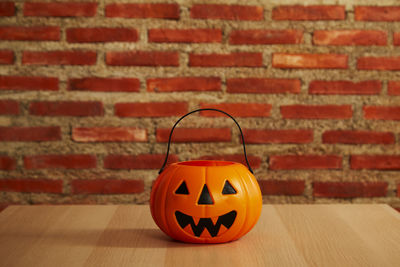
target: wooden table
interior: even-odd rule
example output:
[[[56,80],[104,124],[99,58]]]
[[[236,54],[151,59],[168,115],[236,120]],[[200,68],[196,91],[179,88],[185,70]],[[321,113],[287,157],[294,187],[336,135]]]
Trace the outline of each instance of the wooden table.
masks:
[[[400,214],[386,205],[264,205],[261,217],[255,228],[240,240],[225,244],[211,245],[185,244],[171,240],[158,229],[152,220],[148,206],[102,206],[10,206],[0,214],[0,266],[167,266],[300,266],[400,266]]]

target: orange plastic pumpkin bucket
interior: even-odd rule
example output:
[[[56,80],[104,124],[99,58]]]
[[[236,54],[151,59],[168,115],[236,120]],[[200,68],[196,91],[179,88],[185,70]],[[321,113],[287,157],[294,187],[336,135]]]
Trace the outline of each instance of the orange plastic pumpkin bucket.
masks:
[[[251,230],[256,223],[260,215],[262,206],[262,198],[260,189],[247,158],[243,133],[237,121],[230,115],[223,111],[215,109],[199,109],[186,114],[177,121],[171,130],[169,138],[167,151],[165,160],[151,191],[150,206],[153,219],[162,231],[174,239],[192,243],[222,243],[238,239]],[[174,163],[165,168],[167,162],[172,134],[174,129],[181,120],[192,113],[205,110],[221,112],[233,119],[240,131],[247,168],[240,163],[227,161],[203,160],[197,160]]]

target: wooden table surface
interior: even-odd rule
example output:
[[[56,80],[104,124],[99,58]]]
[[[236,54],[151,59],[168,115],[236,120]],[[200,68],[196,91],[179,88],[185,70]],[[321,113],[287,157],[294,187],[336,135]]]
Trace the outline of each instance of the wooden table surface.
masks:
[[[151,217],[148,206],[127,205],[123,206],[94,206],[11,206],[0,213],[0,266],[151,266],[306,266],[400,266],[400,214],[386,205],[264,205],[261,217],[254,229],[240,240],[224,244],[210,245],[188,244],[172,241],[157,228]]]

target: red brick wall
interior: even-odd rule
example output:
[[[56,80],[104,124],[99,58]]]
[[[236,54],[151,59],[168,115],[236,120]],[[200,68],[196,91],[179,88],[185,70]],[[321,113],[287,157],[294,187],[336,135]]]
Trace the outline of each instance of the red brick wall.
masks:
[[[225,110],[237,118],[243,129],[248,146],[249,159],[261,186],[265,203],[285,203],[378,202],[400,207],[400,50],[400,6],[394,1],[348,1],[345,6],[328,0],[324,6],[317,1],[309,1],[305,7],[294,0],[283,6],[276,1],[220,1],[208,5],[205,1],[149,2],[104,0],[100,1],[2,1],[0,7],[0,204],[23,203],[147,203],[151,186],[163,161],[169,130],[180,116],[194,109],[211,107]],[[202,112],[186,118],[176,130],[171,149],[171,161],[195,159],[223,159],[243,162],[241,143],[233,122],[217,113]]]

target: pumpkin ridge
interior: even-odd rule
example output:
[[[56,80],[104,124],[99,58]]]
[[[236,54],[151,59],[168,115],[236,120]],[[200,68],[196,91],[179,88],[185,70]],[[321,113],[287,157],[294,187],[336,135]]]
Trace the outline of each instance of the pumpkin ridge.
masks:
[[[232,240],[235,240],[239,238],[243,235],[243,230],[246,225],[247,219],[247,215],[249,207],[249,200],[248,193],[249,193],[245,182],[244,182],[242,177],[241,174],[236,170],[238,169],[234,168],[233,169],[239,177],[241,177],[239,180],[243,187],[243,190],[245,190],[246,202],[245,217],[244,215],[245,220],[238,233]]]
[[[165,200],[167,196],[168,192],[169,188],[170,190],[171,179],[168,177],[167,176],[168,180],[165,192],[165,194],[163,194],[162,199],[164,199],[164,206],[162,210],[162,216],[164,220],[164,224],[169,235],[171,236],[172,232],[170,229],[170,225],[168,225],[168,220],[166,216],[166,209],[167,201]],[[177,171],[178,169],[179,168],[175,168],[173,171],[171,176],[169,177],[173,177]]]

